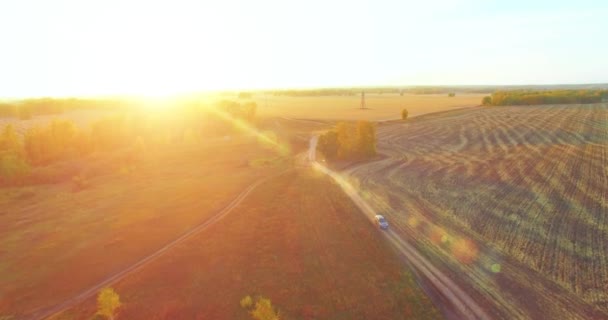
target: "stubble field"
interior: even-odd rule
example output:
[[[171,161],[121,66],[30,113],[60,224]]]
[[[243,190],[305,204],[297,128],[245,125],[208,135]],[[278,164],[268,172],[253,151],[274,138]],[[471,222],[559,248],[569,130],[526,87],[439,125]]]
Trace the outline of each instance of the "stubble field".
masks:
[[[379,127],[378,148],[386,157],[381,160],[351,168],[350,173],[374,206],[384,211],[399,233],[411,239],[430,257],[438,261],[461,282],[478,292],[479,299],[487,301],[498,318],[608,318],[608,110],[605,104],[590,105],[499,107],[482,107],[423,116],[410,121],[388,123]]]

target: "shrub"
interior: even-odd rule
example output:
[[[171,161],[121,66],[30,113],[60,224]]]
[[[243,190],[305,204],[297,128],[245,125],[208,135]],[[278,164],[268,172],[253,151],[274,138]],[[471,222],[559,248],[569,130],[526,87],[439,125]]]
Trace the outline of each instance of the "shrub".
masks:
[[[275,311],[270,300],[266,298],[260,297],[256,303],[254,309],[250,312],[253,318],[257,320],[278,320],[280,319],[278,311]]]
[[[76,131],[75,125],[71,121],[63,120],[56,120],[45,126],[38,126],[30,128],[26,133],[24,139],[25,150],[29,162],[35,165],[44,165],[59,160],[64,160],[72,156],[76,153],[75,143]]]
[[[491,96],[485,96],[482,100],[482,105],[487,106],[492,104],[492,100]]]
[[[402,120],[406,120],[408,117],[408,110],[404,108],[401,113],[401,118]]]
[[[242,308],[244,308],[249,309],[253,304],[253,299],[250,297],[252,296],[247,295],[242,299],[240,300],[240,304]]]
[[[16,132],[14,128],[11,124],[5,126],[0,135],[0,153],[11,153],[19,156],[23,155],[23,146],[19,137]]]
[[[448,93],[448,97],[454,97],[455,95],[455,93],[451,92],[452,93]]]
[[[5,153],[0,155],[0,185],[4,185],[19,184],[23,182],[25,177],[29,174],[30,170],[29,166],[24,160],[24,159],[12,153]]]
[[[121,306],[119,295],[111,288],[107,287],[102,289],[98,295],[97,300],[98,309],[97,314],[104,316],[108,319],[113,320],[117,308]]]

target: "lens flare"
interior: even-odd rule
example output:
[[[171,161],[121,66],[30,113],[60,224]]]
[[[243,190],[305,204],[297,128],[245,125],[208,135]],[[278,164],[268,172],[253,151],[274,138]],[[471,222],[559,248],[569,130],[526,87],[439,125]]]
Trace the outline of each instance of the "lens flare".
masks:
[[[462,263],[466,264],[470,264],[475,262],[478,257],[479,251],[478,246],[472,241],[468,239],[457,239],[452,247],[452,253],[456,259]]]
[[[261,144],[267,146],[274,148],[280,155],[288,155],[290,152],[289,148],[285,145],[279,142],[277,136],[271,131],[261,132],[256,128],[244,120],[233,117],[232,115],[216,107],[209,107],[207,110],[213,114],[218,116],[224,120],[228,121],[234,125],[237,129],[250,134],[256,137]]]

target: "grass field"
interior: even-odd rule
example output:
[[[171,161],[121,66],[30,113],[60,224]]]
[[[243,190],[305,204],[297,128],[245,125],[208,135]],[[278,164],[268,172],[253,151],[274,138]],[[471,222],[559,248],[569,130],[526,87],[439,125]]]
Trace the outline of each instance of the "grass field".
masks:
[[[121,170],[96,177],[90,181],[91,187],[73,194],[70,183],[19,188],[6,188],[1,190],[0,205],[0,315],[26,315],[40,308],[48,307],[72,296],[107,276],[135,262],[187,230],[224,206],[254,180],[290,165],[288,160],[279,162],[276,153],[260,147],[249,139],[232,141],[187,148],[178,148],[147,154],[146,162],[137,168]]]
[[[11,124],[19,134],[23,134],[30,128],[34,126],[44,126],[56,119],[66,120],[70,120],[77,126],[81,128],[87,128],[92,123],[107,114],[111,114],[114,112],[99,110],[71,110],[73,111],[68,111],[61,114],[53,115],[49,115],[35,116],[30,119],[26,119],[22,120],[14,118],[0,118],[0,130],[6,125]]]
[[[476,290],[481,298],[490,297],[499,318],[608,318],[608,109],[606,104],[588,105],[499,107],[482,107],[423,116],[412,121],[387,123],[379,127],[379,150],[386,158],[350,169],[357,184],[379,210],[385,211],[388,218],[402,235],[411,239],[430,257],[438,261],[458,279]]]
[[[282,319],[433,319],[441,316],[413,280],[413,276],[406,270],[376,229],[356,208],[335,184],[309,169],[300,169],[272,179],[256,190],[231,214],[209,229],[176,248],[137,274],[125,279],[114,286],[125,304],[120,310],[119,319],[249,319],[247,312],[239,306],[240,299],[247,295],[269,297],[279,310]],[[82,319],[94,314],[95,306],[93,299],[56,319]]]
[[[249,314],[238,305],[244,295],[263,295],[271,298],[285,318],[369,318],[378,315],[387,318],[437,318],[441,316],[393,251],[379,236],[378,230],[360,215],[340,190],[325,178],[309,175],[314,171],[302,167],[295,155],[306,148],[311,131],[326,130],[332,122],[300,121],[281,118],[261,117],[258,122],[261,131],[275,137],[280,144],[287,146],[288,154],[278,154],[250,134],[216,138],[194,145],[159,146],[146,151],[140,164],[126,167],[115,161],[120,151],[96,154],[57,165],[81,167],[90,174],[89,187],[75,193],[70,179],[60,183],[0,189],[0,319],[24,319],[66,301],[148,256],[219,211],[253,182],[289,168],[299,168],[258,188],[233,212],[211,229],[168,251],[166,256],[128,276],[115,286],[125,303],[117,319],[145,318],[160,319],[193,318],[218,319],[249,318]],[[62,319],[89,319],[94,313],[94,297],[58,317]],[[23,127],[33,123],[14,120]],[[60,117],[79,115],[69,112]]]
[[[403,108],[407,108],[410,117],[435,112],[459,108],[479,106],[484,95],[476,94],[462,94],[451,97],[444,95],[419,95],[407,94],[402,96],[395,94],[366,94],[366,109],[360,110],[360,96],[332,96],[310,97],[265,96],[261,94],[256,94],[254,100],[258,106],[258,112],[261,116],[294,118],[299,119],[342,120],[380,120],[399,119]]]

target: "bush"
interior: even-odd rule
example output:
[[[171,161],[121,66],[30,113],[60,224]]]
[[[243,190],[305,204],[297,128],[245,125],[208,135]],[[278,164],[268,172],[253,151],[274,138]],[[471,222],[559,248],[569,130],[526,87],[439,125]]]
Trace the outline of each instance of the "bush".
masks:
[[[401,113],[401,118],[402,120],[406,120],[408,117],[408,110],[404,108]]]
[[[279,313],[274,308],[270,300],[266,298],[260,297],[256,303],[254,309],[250,312],[253,318],[257,320],[279,320]]]
[[[29,174],[30,170],[29,166],[24,160],[24,159],[12,153],[6,153],[4,154],[0,154],[0,185],[8,185],[19,184],[24,182],[25,177]]]
[[[121,306],[119,295],[111,288],[107,287],[102,289],[98,295],[97,299],[98,309],[97,314],[104,316],[108,319],[113,320],[117,309]]]
[[[452,92],[450,93],[448,93],[448,97],[455,97],[456,94]]]
[[[482,105],[487,106],[492,104],[492,100],[491,96],[485,96],[482,100]]]
[[[14,128],[11,124],[5,126],[0,135],[0,153],[12,153],[20,156],[23,155],[23,146],[19,137],[16,132]]]
[[[253,304],[253,299],[250,297],[252,296],[247,295],[242,299],[240,300],[240,304],[242,308],[244,308],[249,309]]]
[[[36,126],[29,129],[26,133],[24,138],[25,152],[30,163],[36,165],[44,165],[55,161],[67,159],[76,154],[75,139],[77,131],[73,122],[65,120],[55,120],[46,126]]]

